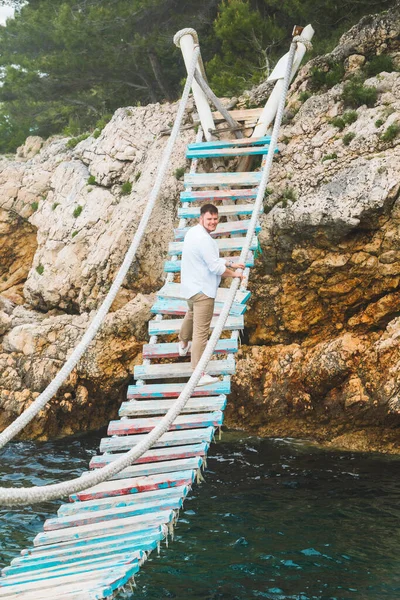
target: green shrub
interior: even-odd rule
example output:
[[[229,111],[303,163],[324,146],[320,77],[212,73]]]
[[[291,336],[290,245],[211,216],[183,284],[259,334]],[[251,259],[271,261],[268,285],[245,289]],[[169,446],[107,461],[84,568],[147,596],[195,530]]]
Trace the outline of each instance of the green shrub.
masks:
[[[57,207],[59,204],[60,203],[54,202],[52,206],[52,210],[54,211]]]
[[[378,92],[376,88],[370,86],[366,86],[358,79],[354,78],[346,83],[343,89],[342,95],[342,99],[345,105],[355,108],[363,105],[367,105],[367,107],[371,107],[375,105],[378,96]]]
[[[100,132],[108,123],[111,119],[113,115],[110,113],[108,113],[104,115],[96,122],[96,128],[100,130]]]
[[[323,157],[322,157],[321,161],[323,162],[329,160],[337,159],[337,154],[335,153],[330,153],[332,154],[328,154]]]
[[[383,119],[379,119],[375,121],[375,127],[377,128],[381,127],[384,124],[384,120]]]
[[[96,140],[101,134],[101,130],[99,129],[95,129],[92,135]]]
[[[344,145],[348,146],[352,140],[356,137],[356,134],[352,132],[348,132],[350,133],[345,134],[342,139]]]
[[[128,195],[131,193],[132,189],[132,183],[128,181],[129,182],[124,182],[121,187],[121,194],[124,195]]]
[[[90,185],[96,185],[96,181],[94,176],[92,175],[90,175],[87,181],[87,184]]]
[[[400,125],[397,123],[393,123],[393,124],[389,126],[386,130],[380,137],[381,140],[385,142],[390,142],[392,141],[399,135],[400,131]]]
[[[44,266],[40,263],[36,268],[36,272],[40,275],[42,275],[44,271]]]
[[[177,168],[174,172],[174,175],[178,180],[182,178],[184,176],[185,172],[185,167],[179,167],[181,168]]]
[[[78,236],[78,230],[77,232],[76,230],[72,232],[71,237],[74,238],[77,234]]]
[[[345,112],[342,117],[346,125],[349,125],[353,123],[358,120],[358,115],[356,111],[355,110],[352,110]]]
[[[135,182],[137,182],[141,176],[141,171],[138,171],[135,175],[134,180],[135,178]]]
[[[74,209],[73,214],[73,215],[76,219],[82,213],[83,207],[80,205],[79,205]]]
[[[331,124],[335,127],[336,127],[341,131],[344,129],[346,124],[345,123],[344,119],[341,117],[334,117],[328,122]]]
[[[306,91],[302,91],[299,95],[299,101],[303,103],[310,98],[312,94],[310,92]]]
[[[88,138],[90,134],[88,133],[84,133],[77,137],[72,138],[66,143],[67,148],[71,149],[75,148],[77,144],[84,140]]]
[[[39,205],[38,201],[35,201],[31,203],[31,207],[34,212],[38,210]]]
[[[382,72],[391,72],[395,70],[392,57],[385,54],[383,54],[378,56],[374,56],[369,62],[367,62],[363,69],[366,77],[373,77],[377,75]]]
[[[282,196],[285,200],[289,200],[293,202],[294,202],[297,200],[297,196],[293,188],[288,188],[287,186],[284,191],[282,195]]]
[[[325,88],[329,89],[342,81],[345,73],[344,67],[342,63],[333,63],[329,65],[327,72],[314,66],[311,70],[311,81],[313,89],[318,90]]]

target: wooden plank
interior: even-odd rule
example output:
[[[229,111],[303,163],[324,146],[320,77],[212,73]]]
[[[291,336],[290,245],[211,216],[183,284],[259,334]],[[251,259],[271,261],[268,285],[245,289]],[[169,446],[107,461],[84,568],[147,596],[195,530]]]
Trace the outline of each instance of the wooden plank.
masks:
[[[183,486],[178,486],[173,488],[158,489],[137,494],[128,494],[120,496],[85,501],[71,502],[60,507],[57,513],[59,517],[66,516],[79,513],[94,512],[98,510],[103,510],[127,506],[137,506],[151,502],[168,499],[176,499],[185,498],[190,488]],[[123,454],[107,454],[93,458],[101,459],[95,466],[100,468]],[[129,541],[128,538],[126,543],[133,545],[137,542],[136,538]],[[103,545],[112,547],[112,542],[104,542]],[[107,463],[106,459],[110,459]],[[153,539],[150,535],[149,539]],[[157,540],[162,538],[157,537]],[[99,541],[98,546],[101,545]]]
[[[233,158],[247,156],[264,155],[268,153],[269,149],[269,145],[265,145],[263,146],[232,148],[210,149],[203,149],[187,150],[186,155],[186,159],[195,159],[220,158],[224,157],[229,158]],[[274,154],[279,152],[278,148],[275,148]]]
[[[250,219],[242,219],[244,220],[232,221],[218,224],[215,231],[211,234],[213,238],[220,236],[228,235],[241,234],[246,234],[250,225]],[[175,240],[180,241],[184,240],[185,235],[189,231],[190,227],[186,227],[182,228],[174,229],[174,234]],[[255,233],[259,233],[261,227],[258,223],[255,228]]]
[[[239,121],[257,121],[260,117],[264,108],[254,108],[252,109],[238,109],[230,110],[229,113],[234,120]],[[224,117],[217,111],[212,113],[214,121],[219,121],[217,120],[225,121]]]
[[[190,150],[203,149],[211,149],[234,148],[239,148],[245,146],[262,145],[269,144],[271,140],[271,136],[265,136],[261,137],[253,138],[254,137],[226,140],[215,140],[197,143],[188,144],[187,148]]]
[[[136,515],[141,515],[166,510],[176,510],[181,508],[183,504],[183,499],[175,497],[167,497],[162,501],[158,498],[150,502],[140,504],[121,507],[114,507],[107,509],[92,511],[47,519],[44,524],[44,531],[51,531],[71,527],[75,527],[94,523],[105,522],[114,519],[118,519],[127,518]],[[196,464],[196,470],[200,466]]]
[[[257,196],[258,188],[251,189],[233,189],[211,190],[189,191],[180,192],[180,200],[182,203],[203,202],[216,202],[226,200],[238,201],[239,200],[254,200]]]
[[[157,297],[184,299],[181,292],[181,286],[179,283],[175,283],[171,282],[166,284],[156,293]],[[247,290],[238,290],[233,301],[244,304],[250,299],[251,293]],[[216,302],[224,303],[226,300],[229,293],[229,288],[221,288],[221,287],[217,289]]]
[[[125,416],[159,415],[166,414],[174,403],[174,400],[132,400],[127,402],[123,402],[119,410],[119,416]],[[226,395],[221,395],[216,397],[210,397],[190,398],[181,412],[181,414],[187,413],[204,412],[219,410],[225,410],[227,399]],[[98,459],[102,457],[95,457],[91,460]]]
[[[119,531],[123,531],[125,527],[130,530],[135,529],[138,531],[144,530],[146,525],[157,525],[166,524],[172,521],[173,517],[173,511],[160,511],[147,515],[140,515],[122,519],[118,519],[105,523],[94,524],[78,527],[39,533],[34,540],[34,545],[61,543],[65,541],[72,541],[81,538],[87,538],[94,537],[100,532],[104,534]],[[82,498],[103,497],[107,494],[112,495],[118,495],[118,490],[123,483],[128,490],[128,480],[123,480],[120,482],[106,482],[88,490],[75,494]]]
[[[184,175],[184,183],[185,187],[206,187],[229,186],[258,186],[261,180],[261,172],[224,172],[220,173],[190,173]]]
[[[189,378],[193,372],[193,368],[189,362],[181,362],[179,363],[140,365],[136,365],[134,368],[134,379],[144,379],[142,380],[154,379],[183,378],[181,377]],[[235,373],[235,362],[231,359],[225,360],[213,360],[209,362],[206,371],[209,375],[231,375]]]
[[[158,474],[169,473],[180,471],[193,469],[197,471],[200,467],[202,463],[202,458],[198,457],[188,458],[156,462],[150,462],[146,464],[142,464],[129,466],[110,478],[110,480],[115,480],[119,479],[154,475]],[[160,500],[157,501],[161,504]]]
[[[232,205],[218,205],[218,211],[219,217],[224,217],[243,216],[252,215],[254,208],[255,204],[234,204]],[[178,208],[178,217],[186,219],[196,219],[200,217],[200,209],[201,207],[190,205],[191,206]],[[260,207],[259,214],[262,214],[264,208]]]
[[[195,456],[204,457],[208,449],[209,445],[204,442],[196,444],[192,444],[178,447],[150,449],[134,462],[135,465],[146,464],[161,461],[194,457]],[[117,454],[111,454],[107,453],[101,455],[93,456],[89,464],[90,468],[100,468],[114,461],[125,453]],[[129,401],[139,403],[148,401]],[[142,493],[139,497],[142,498]],[[168,401],[172,403],[174,401]]]
[[[187,301],[183,299],[165,298],[158,298],[150,309],[153,314],[162,314],[169,315],[184,316],[188,310]],[[244,314],[247,308],[246,305],[234,302],[231,307],[229,315],[234,316],[238,316]],[[214,305],[214,315],[219,315],[221,312],[223,307],[223,303],[216,302]]]
[[[58,509],[57,514],[60,517],[65,517],[69,515],[83,514],[87,512],[94,512],[111,508],[117,508],[125,506],[139,506],[150,502],[163,501],[169,498],[178,500],[181,498],[185,498],[190,488],[181,485],[176,487],[154,490],[147,492],[142,492],[139,494],[125,494],[122,496],[113,496],[110,498],[97,498],[94,500],[87,500],[84,502],[71,502],[64,504]],[[106,459],[116,459],[124,453],[119,454],[105,454],[92,458],[97,458],[101,460],[93,467],[98,468],[113,461],[111,460],[107,463]],[[134,545],[137,540],[133,539],[131,541],[127,540],[126,544]],[[104,542],[105,545],[112,546],[111,542]]]
[[[121,548],[125,544],[131,548],[140,549],[143,540],[143,549],[148,545],[153,545],[153,542],[159,543],[165,536],[165,525],[158,525],[156,526],[150,526],[139,531],[137,529],[131,530],[127,527],[123,530],[105,534],[100,534],[91,538],[78,538],[74,540],[53,544],[40,545],[23,550],[20,557],[13,559],[13,561],[22,560],[35,560],[40,561],[59,557],[62,559],[80,554],[90,553],[97,549],[112,552]],[[71,503],[71,506],[80,506],[87,503],[84,502]],[[90,502],[102,502],[102,500],[96,500]],[[130,494],[129,498],[134,498]]]
[[[246,237],[238,237],[236,238],[228,238],[216,239],[220,253],[221,252],[228,252],[241,251],[244,246]],[[170,255],[176,255],[178,256],[182,254],[183,246],[183,242],[169,242],[168,253]],[[255,251],[258,247],[258,241],[256,236],[253,236],[251,242],[249,249]]]
[[[115,435],[122,436],[139,434],[151,431],[156,426],[162,421],[163,417],[155,416],[157,417],[124,418],[120,420],[110,421],[107,432],[109,436]],[[180,415],[175,418],[168,431],[172,431],[202,427],[208,427],[212,426],[216,427],[222,425],[223,419],[223,415],[222,411],[215,411],[211,413],[200,413]]]
[[[214,432],[214,427],[209,427],[192,430],[180,430],[171,432],[167,432],[160,437],[153,447],[176,446],[188,444],[195,444],[203,442],[211,443]],[[146,435],[133,435],[131,436],[117,436],[110,438],[102,438],[100,446],[100,452],[116,452],[129,450],[144,439]],[[188,485],[187,481],[180,483],[176,482],[176,485]],[[73,499],[84,499],[79,496],[74,496]],[[142,488],[136,491],[149,491]],[[128,493],[135,493],[135,491],[131,491]],[[153,487],[148,489],[157,489]],[[124,494],[129,492],[120,492]]]
[[[73,566],[87,560],[96,560],[102,557],[114,556],[117,558],[121,553],[125,553],[139,561],[146,557],[145,551],[138,547],[139,542],[137,541],[135,546],[132,547],[128,544],[124,544],[118,548],[99,548],[93,547],[84,553],[69,554],[69,555],[62,554],[57,556],[29,557],[21,557],[13,560],[10,566],[4,568],[1,572],[5,575],[17,574],[29,570],[33,572],[37,570],[42,570],[55,567],[59,567],[65,565]],[[151,545],[151,550],[153,550],[158,546],[155,540]]]
[[[143,347],[142,355],[144,359],[147,358],[151,359],[162,358],[174,358],[179,356],[177,341],[172,343],[145,344]],[[235,353],[238,351],[238,344],[237,339],[226,338],[218,341],[213,353],[215,355]],[[191,354],[189,349],[188,356]]]
[[[137,573],[139,569],[138,562],[131,565],[126,565],[114,569],[110,569],[105,572],[95,570],[91,573],[89,572],[85,574],[84,580],[70,574],[53,578],[46,578],[39,581],[35,581],[34,586],[29,580],[25,583],[17,583],[7,584],[7,578],[0,579],[0,598],[6,598],[13,597],[26,599],[26,595],[33,591],[36,594],[36,599],[44,600],[44,598],[54,598],[54,589],[62,585],[62,593],[65,595],[73,590],[77,592],[87,585],[89,589],[93,583],[98,587],[102,586],[105,589],[116,590],[125,583]],[[50,595],[46,595],[46,590],[50,590]],[[82,581],[84,581],[84,586],[82,585]],[[32,598],[35,598],[33,594]]]
[[[148,331],[150,336],[155,335],[167,335],[177,333],[179,333],[183,320],[184,319],[165,319],[161,321],[152,320],[148,322]],[[240,330],[244,328],[244,319],[242,314],[238,316],[228,316],[223,327],[223,331],[229,331]],[[217,323],[218,317],[212,317],[210,328],[214,329]]]
[[[184,383],[164,384],[136,385],[132,385],[128,387],[127,398],[130,399],[169,398],[178,397],[183,390],[186,384]],[[192,392],[191,397],[199,397],[197,396],[228,394],[230,393],[230,377],[208,386],[202,386],[198,387]]]
[[[125,565],[137,564],[139,571],[139,562],[136,554],[124,552],[120,548],[120,553],[110,557],[106,556],[92,557],[75,562],[50,566],[43,566],[39,569],[32,569],[23,567],[12,569],[0,580],[0,587],[16,584],[30,583],[35,584],[44,579],[50,579],[72,575],[72,576],[81,574],[85,578],[87,573],[100,570],[106,570],[123,567]]]
[[[188,471],[175,472],[171,474],[163,474],[144,477],[136,477],[127,479],[108,481],[99,484],[81,492],[71,495],[72,500],[78,500],[82,501],[119,495],[133,494],[163,488],[182,486],[191,486],[194,480],[194,471],[190,470]],[[117,437],[112,440],[120,440],[127,441],[128,436]]]

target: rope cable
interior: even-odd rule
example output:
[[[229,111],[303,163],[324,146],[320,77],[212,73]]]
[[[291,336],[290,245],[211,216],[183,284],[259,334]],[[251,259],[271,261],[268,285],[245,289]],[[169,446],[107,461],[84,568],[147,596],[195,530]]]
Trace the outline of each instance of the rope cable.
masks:
[[[0,504],[8,505],[19,504],[26,504],[51,500],[92,487],[103,482],[134,462],[154,445],[157,440],[165,433],[181,411],[190,397],[209,361],[223,329],[236,293],[239,287],[239,278],[234,278],[229,289],[228,295],[210,338],[199,362],[178,398],[158,424],[135,446],[121,457],[104,467],[93,472],[86,473],[79,478],[61,483],[38,487],[22,488],[0,488]],[[260,183],[244,245],[239,259],[244,262],[249,250],[267,185],[284,109],[296,45],[297,41],[293,40],[290,48],[282,93],[278,107],[267,156],[265,162]],[[194,53],[187,84],[193,76],[198,54]]]

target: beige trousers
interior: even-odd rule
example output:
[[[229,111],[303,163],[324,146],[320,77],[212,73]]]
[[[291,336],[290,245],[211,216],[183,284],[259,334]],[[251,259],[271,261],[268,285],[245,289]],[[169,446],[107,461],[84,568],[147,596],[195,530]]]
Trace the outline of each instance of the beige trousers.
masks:
[[[189,307],[182,324],[179,335],[179,339],[186,344],[188,341],[192,340],[191,357],[191,364],[193,369],[196,367],[202,355],[207,343],[210,329],[211,320],[213,315],[215,299],[209,297],[202,293],[198,293],[187,300],[188,306]]]

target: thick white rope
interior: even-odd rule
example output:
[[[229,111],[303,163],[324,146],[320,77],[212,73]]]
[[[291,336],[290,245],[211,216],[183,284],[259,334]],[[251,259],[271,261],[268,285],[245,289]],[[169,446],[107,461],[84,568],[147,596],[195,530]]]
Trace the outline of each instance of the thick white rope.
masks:
[[[173,148],[177,139],[187,103],[200,51],[199,47],[195,49],[188,75],[171,134],[164,151],[162,160],[159,166],[158,172],[145,209],[132,242],[126,254],[123,262],[106,297],[81,340],[54,379],[33,403],[10,425],[0,434],[0,449],[24,428],[44,407],[55,394],[76,365],[97,333],[117,294],[134,259],[143,237],[154,206],[159,194],[164,177],[168,167]]]
[[[85,475],[78,479],[40,487],[22,488],[0,488],[0,504],[10,505],[17,504],[27,504],[55,499],[83,490],[103,482],[134,462],[154,445],[158,440],[169,428],[181,411],[190,397],[209,361],[221,334],[239,285],[239,279],[235,278],[230,286],[227,299],[219,316],[216,325],[199,362],[180,395],[166,414],[158,424],[144,439],[125,454],[108,465]],[[249,250],[267,185],[284,109],[296,45],[294,40],[290,48],[282,93],[275,120],[269,148],[244,246],[241,253],[241,261],[244,262]],[[194,70],[190,69],[190,75],[193,76]]]

